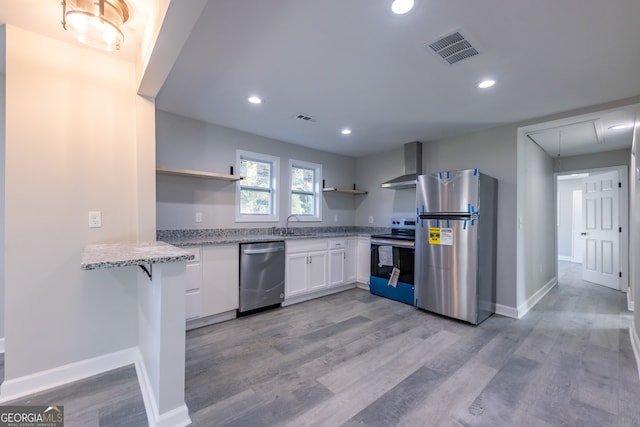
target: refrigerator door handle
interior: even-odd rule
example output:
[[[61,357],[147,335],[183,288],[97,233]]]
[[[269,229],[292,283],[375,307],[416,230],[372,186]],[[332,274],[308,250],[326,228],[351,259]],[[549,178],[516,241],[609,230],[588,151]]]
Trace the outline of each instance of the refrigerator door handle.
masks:
[[[477,216],[472,214],[464,213],[423,213],[419,215],[419,219],[428,220],[471,220],[477,218]]]

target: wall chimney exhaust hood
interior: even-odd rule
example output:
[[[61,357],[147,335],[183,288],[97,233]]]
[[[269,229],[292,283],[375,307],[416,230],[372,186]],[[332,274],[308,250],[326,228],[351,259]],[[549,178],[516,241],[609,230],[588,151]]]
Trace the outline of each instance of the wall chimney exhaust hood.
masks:
[[[404,146],[404,175],[395,178],[387,181],[381,184],[381,188],[394,189],[401,189],[416,188],[416,177],[422,174],[422,142],[417,142],[406,143]]]

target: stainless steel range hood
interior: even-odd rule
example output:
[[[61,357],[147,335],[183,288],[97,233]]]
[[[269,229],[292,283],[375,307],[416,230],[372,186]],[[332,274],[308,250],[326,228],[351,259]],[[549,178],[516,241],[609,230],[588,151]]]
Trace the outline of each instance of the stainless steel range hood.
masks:
[[[422,174],[422,142],[417,142],[406,143],[404,146],[404,175],[395,178],[387,181],[381,184],[381,188],[394,189],[399,189],[416,188],[416,177]]]

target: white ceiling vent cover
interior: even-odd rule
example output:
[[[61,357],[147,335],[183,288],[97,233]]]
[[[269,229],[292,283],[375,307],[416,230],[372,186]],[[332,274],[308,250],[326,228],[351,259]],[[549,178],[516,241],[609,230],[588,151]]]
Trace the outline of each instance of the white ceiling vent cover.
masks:
[[[476,55],[479,53],[463,35],[459,32],[455,32],[430,43],[425,43],[424,46],[430,48],[449,64],[453,64]]]

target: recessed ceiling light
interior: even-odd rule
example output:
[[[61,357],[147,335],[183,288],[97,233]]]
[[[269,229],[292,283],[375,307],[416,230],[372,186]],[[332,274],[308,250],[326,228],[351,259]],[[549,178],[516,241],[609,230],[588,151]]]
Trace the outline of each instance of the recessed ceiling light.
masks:
[[[619,124],[611,126],[607,129],[614,130],[621,130],[630,128],[633,126],[630,124]]]
[[[252,96],[248,98],[248,101],[253,104],[260,104],[262,103],[262,99],[260,97],[256,96]]]
[[[404,14],[410,11],[414,6],[414,0],[394,0],[391,7],[392,11],[396,14]]]
[[[493,80],[489,79],[482,81],[481,82],[477,84],[477,87],[481,89],[485,89],[491,87],[497,83]]]
[[[344,129],[342,129],[341,132],[343,135],[350,135],[352,133],[351,129],[347,128]]]

